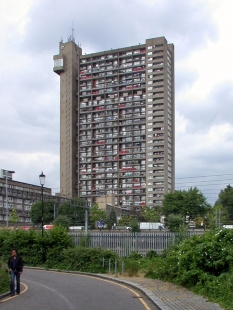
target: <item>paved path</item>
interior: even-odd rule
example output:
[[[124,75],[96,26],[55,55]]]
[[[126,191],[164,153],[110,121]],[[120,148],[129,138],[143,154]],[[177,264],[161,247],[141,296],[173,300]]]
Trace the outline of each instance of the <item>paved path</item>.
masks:
[[[223,310],[218,304],[209,302],[201,296],[197,295],[185,288],[177,285],[162,281],[154,279],[149,279],[141,277],[122,277],[104,276],[114,280],[122,282],[135,286],[145,292],[158,307],[162,310]]]
[[[17,309],[30,310],[36,310],[40,309],[47,310],[95,310],[99,309],[108,310],[127,310],[131,309],[138,310],[150,310],[154,309],[159,310],[151,301],[149,298],[136,290],[119,283],[113,282],[108,279],[103,279],[84,274],[66,273],[42,270],[28,269],[25,268],[21,278],[22,288],[22,294],[12,297],[5,298],[0,301],[0,310],[13,310]],[[29,289],[23,290],[25,283]]]
[[[93,291],[95,293],[95,289],[102,286],[94,277],[115,281],[137,289],[149,297],[153,304],[151,304],[145,300],[149,308],[147,309],[174,310],[224,310],[217,304],[209,302],[201,296],[195,294],[185,288],[166,282],[154,279],[149,279],[141,277],[119,277],[100,274],[90,276],[93,276],[89,279],[95,283]],[[104,300],[109,297],[112,293],[106,290],[105,294],[99,294],[91,296],[92,299],[95,296]],[[28,270],[28,276],[26,270],[26,282],[30,287],[30,281],[33,282],[30,278],[32,271]],[[78,307],[74,309],[91,310],[97,309],[94,304],[93,303],[91,308],[89,303],[88,307],[80,308]],[[119,304],[120,300],[114,300],[117,307],[116,309],[130,309]],[[103,303],[101,308],[98,309],[109,309],[114,310],[113,307],[108,308],[107,303]],[[1,303],[1,310],[15,310],[15,306],[11,308],[3,308]],[[75,287],[82,287],[84,282],[77,282]],[[86,279],[80,276],[91,275],[89,274],[82,274],[75,279]],[[33,284],[30,288],[33,296],[35,294]],[[71,272],[72,277],[76,276],[80,273]],[[40,296],[40,290],[36,291],[37,297]],[[27,310],[35,309],[35,307],[31,308],[21,308]],[[22,282],[24,280],[25,272],[22,278]],[[49,296],[55,296],[51,293],[50,291]],[[43,308],[46,310],[50,310],[50,308]],[[140,297],[145,296],[139,293]],[[86,290],[81,293],[86,294]],[[103,287],[102,292],[106,289]],[[107,287],[110,285],[108,281]],[[71,309],[67,307],[63,309]],[[54,309],[59,310],[59,307]],[[138,308],[131,308],[135,310]],[[51,274],[48,271],[47,274]]]

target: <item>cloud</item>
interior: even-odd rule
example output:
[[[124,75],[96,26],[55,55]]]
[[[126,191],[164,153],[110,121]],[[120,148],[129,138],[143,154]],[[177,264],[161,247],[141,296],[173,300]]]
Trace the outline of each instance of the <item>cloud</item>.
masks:
[[[25,44],[31,53],[40,53],[41,50],[45,51],[54,51],[54,45],[63,36],[65,41],[70,33],[72,23],[75,30],[76,40],[82,43],[83,48],[86,53],[133,45],[145,42],[145,38],[160,36],[164,36],[168,38],[169,42],[176,44],[176,48],[180,51],[178,55],[190,52],[196,47],[205,43],[206,39],[214,40],[216,37],[216,28],[208,11],[205,5],[196,1],[170,0],[149,2],[137,0],[120,0],[116,1],[102,0],[98,1],[88,0],[79,5],[75,0],[64,1],[60,0],[56,1],[56,8],[51,0],[42,0],[32,7],[29,16],[32,22],[27,25]]]
[[[229,108],[232,109],[233,97],[233,83],[229,82],[218,85],[214,91],[210,93],[208,97],[201,101],[195,101],[190,98],[190,100],[182,102],[178,108],[179,109],[179,113],[186,121],[186,132],[191,134],[202,132],[202,134],[207,131],[213,126],[227,124],[232,124],[232,117],[230,112],[229,114]]]
[[[175,82],[176,88],[175,86],[176,94],[177,95],[179,95],[179,93],[183,94],[184,91],[188,91],[192,86],[194,82],[198,79],[199,76],[197,71],[191,70],[187,70],[183,64],[176,64],[175,67]]]
[[[232,175],[228,176],[233,169],[232,155],[233,151],[233,140],[228,138],[233,136],[233,124],[213,124],[205,132],[199,131],[194,133],[190,131],[186,132],[178,131],[176,137],[176,168],[176,189],[186,189],[192,186],[197,186],[208,198],[209,202],[213,204],[217,198],[218,193],[228,184],[233,181]]]
[[[5,169],[14,170],[15,172],[13,179],[19,181],[30,184],[40,185],[39,178],[39,174],[43,171],[46,176],[46,181],[45,186],[53,189],[53,193],[59,192],[60,188],[59,163],[59,155],[52,155],[49,151],[48,153],[42,152],[35,152],[34,153],[32,149],[31,152],[23,153],[11,151],[4,152],[4,151],[0,153],[0,162],[5,164],[1,168]]]

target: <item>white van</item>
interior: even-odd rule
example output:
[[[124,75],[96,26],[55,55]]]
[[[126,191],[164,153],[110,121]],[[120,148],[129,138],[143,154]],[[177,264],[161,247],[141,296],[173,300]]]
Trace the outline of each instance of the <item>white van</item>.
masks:
[[[70,231],[83,230],[86,228],[83,226],[70,226],[69,229]]]

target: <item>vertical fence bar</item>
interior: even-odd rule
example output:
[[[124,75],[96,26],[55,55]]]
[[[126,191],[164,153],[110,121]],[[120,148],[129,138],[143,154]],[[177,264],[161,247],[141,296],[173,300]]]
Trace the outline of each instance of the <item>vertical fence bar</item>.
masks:
[[[109,258],[109,274],[110,276],[111,268],[111,258]]]
[[[115,259],[115,276],[117,276],[117,259]]]
[[[163,233],[151,232],[143,232],[135,234],[129,232],[125,233],[119,232],[112,233],[98,232],[90,232],[87,237],[83,232],[70,232],[73,242],[76,246],[80,246],[84,241],[87,246],[91,248],[100,247],[104,249],[108,249],[117,253],[121,257],[128,256],[132,251],[136,251],[144,256],[149,250],[153,250],[160,254],[163,250],[168,248],[176,242],[177,236],[173,233],[167,231]],[[198,233],[199,232],[189,232],[188,237]]]
[[[122,260],[122,276],[124,276],[124,260]]]

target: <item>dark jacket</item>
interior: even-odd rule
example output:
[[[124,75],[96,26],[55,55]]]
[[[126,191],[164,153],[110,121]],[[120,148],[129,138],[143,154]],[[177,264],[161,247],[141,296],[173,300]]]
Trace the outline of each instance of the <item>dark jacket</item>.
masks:
[[[23,270],[23,262],[21,257],[17,255],[15,260],[15,264],[16,268],[13,268],[14,257],[12,256],[9,257],[8,264],[8,268],[14,270],[16,269],[18,272],[22,272]]]

